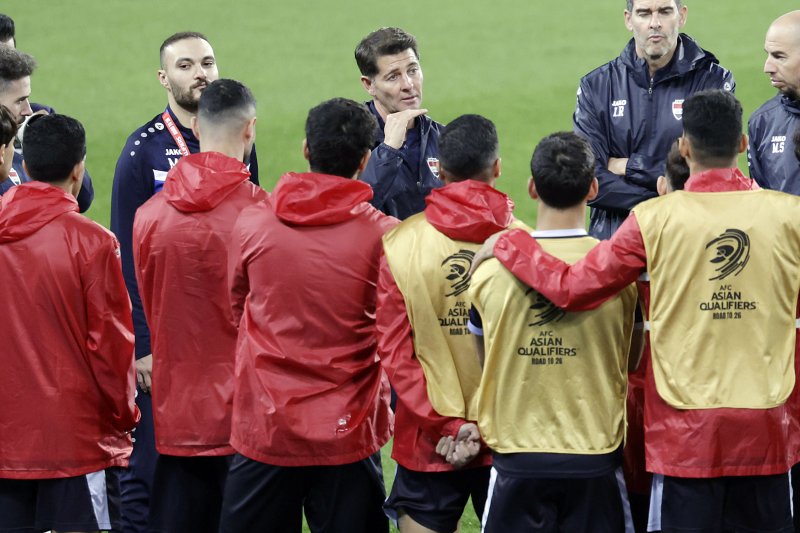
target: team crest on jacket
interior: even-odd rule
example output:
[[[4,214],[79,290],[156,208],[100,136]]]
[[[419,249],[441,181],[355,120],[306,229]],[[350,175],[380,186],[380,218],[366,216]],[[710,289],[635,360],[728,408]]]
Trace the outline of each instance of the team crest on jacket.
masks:
[[[711,281],[718,280],[722,280],[732,275],[736,276],[741,272],[749,261],[750,251],[750,242],[749,237],[745,232],[735,229],[727,229],[723,234],[709,242],[706,246],[706,250],[711,250],[715,253],[709,261],[715,268],[716,275],[708,279]]]
[[[433,157],[428,157],[427,160],[427,164],[431,172],[437,179],[439,178],[438,159]]]
[[[675,119],[680,121],[682,119],[683,109],[683,105],[684,99],[676,99],[672,104],[672,113]]]
[[[528,308],[534,312],[534,317],[528,326],[533,327],[537,327],[545,325],[551,322],[556,322],[561,320],[567,314],[563,310],[557,307],[540,293],[536,293],[533,289],[528,289],[526,296],[535,293],[536,297],[534,303]]]
[[[475,254],[473,251],[461,249],[456,253],[446,258],[441,264],[442,267],[445,272],[445,277],[450,286],[450,292],[444,296],[457,296],[468,290],[471,279],[469,272]]]

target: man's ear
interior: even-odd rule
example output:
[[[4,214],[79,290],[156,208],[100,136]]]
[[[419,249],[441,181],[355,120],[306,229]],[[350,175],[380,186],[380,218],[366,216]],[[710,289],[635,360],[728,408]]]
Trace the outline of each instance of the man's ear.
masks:
[[[367,92],[373,97],[375,92],[374,84],[374,80],[366,76],[361,76],[360,80],[361,80],[362,85]]]
[[[302,151],[304,159],[310,162],[310,152],[308,147],[307,140],[305,137],[302,142]]]
[[[171,91],[171,86],[170,88],[169,82],[167,78],[166,72],[164,69],[160,69],[157,71],[157,75],[160,85],[166,89],[166,90]]]
[[[624,12],[624,23],[626,28],[631,32],[633,31],[633,26],[631,22],[631,18],[632,14],[626,9]]]
[[[693,160],[692,153],[692,148],[689,139],[683,134],[678,140],[678,146],[680,155],[687,161]]]
[[[740,145],[738,151],[739,154],[743,153],[747,150],[748,144],[748,139],[747,135],[743,133],[740,141]]]
[[[538,201],[539,197],[538,192],[537,192],[534,179],[533,176],[530,176],[528,182],[528,193],[531,198]]]
[[[358,174],[360,174],[366,167],[371,156],[372,151],[371,150],[367,150],[367,151],[362,158],[359,164],[358,169]]]
[[[663,175],[658,177],[657,182],[657,191],[660,196],[664,196],[669,192],[667,178]]]
[[[201,135],[200,130],[198,124],[197,117],[196,115],[191,117],[190,126],[193,133],[195,137],[199,140],[201,139]]]
[[[244,129],[243,137],[243,141],[248,145],[255,142],[256,130],[256,124],[257,118],[253,117],[246,125]]]
[[[8,145],[6,144],[0,144],[0,166],[2,166],[5,162],[4,154]]]
[[[593,179],[586,197],[584,202],[588,202],[593,200],[597,197],[599,190],[599,183],[597,178],[593,178]]]
[[[492,175],[494,178],[498,178],[501,176],[502,168],[501,158],[498,157],[495,161],[492,168]]]

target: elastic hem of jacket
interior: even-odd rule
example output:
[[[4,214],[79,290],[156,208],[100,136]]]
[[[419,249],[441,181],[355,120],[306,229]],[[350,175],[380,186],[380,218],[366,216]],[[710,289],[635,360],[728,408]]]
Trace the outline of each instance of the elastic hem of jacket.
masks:
[[[83,465],[70,468],[53,470],[14,470],[0,469],[0,478],[9,479],[56,479],[74,477],[96,472],[112,467],[128,467],[129,462],[130,450],[123,456],[87,465]]]
[[[228,444],[222,444],[203,446],[193,446],[167,445],[156,442],[156,450],[161,454],[180,457],[212,457],[234,455],[236,452],[233,447]]]
[[[307,456],[273,455],[254,449],[240,442],[234,435],[231,439],[231,444],[235,451],[249,459],[270,465],[288,467],[317,466],[336,466],[354,463],[369,457],[382,448],[390,439],[392,435],[388,434],[377,440],[377,444],[345,454],[335,455],[330,455],[323,451],[315,455]],[[322,444],[321,448],[326,447]]]
[[[710,478],[740,476],[762,476],[784,474],[788,472],[796,463],[800,462],[800,452],[792,458],[778,464],[738,466],[731,465],[710,467],[683,467],[672,465],[667,465],[648,459],[646,468],[648,472],[674,477],[687,478]]]

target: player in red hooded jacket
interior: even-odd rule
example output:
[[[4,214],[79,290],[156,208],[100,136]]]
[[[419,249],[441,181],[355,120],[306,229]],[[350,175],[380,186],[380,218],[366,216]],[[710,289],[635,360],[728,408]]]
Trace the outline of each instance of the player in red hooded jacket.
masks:
[[[487,494],[491,456],[487,447],[481,447],[477,427],[477,391],[482,371],[466,324],[469,307],[466,292],[469,286],[468,272],[472,256],[487,237],[508,227],[513,221],[513,202],[493,186],[500,173],[499,145],[494,123],[478,115],[464,115],[449,123],[439,139],[439,173],[447,185],[432,192],[426,199],[427,206],[423,213],[413,216],[385,235],[379,280],[377,321],[380,356],[397,396],[395,435],[392,454],[398,465],[395,481],[385,507],[389,516],[398,517],[400,532],[428,530],[445,533],[455,531],[470,495],[477,516],[481,518]],[[454,466],[439,453],[447,440],[458,442],[466,440],[466,432],[473,432],[475,454],[465,466],[458,460]]]
[[[378,361],[374,319],[381,236],[398,222],[367,204],[373,193],[368,185],[355,179],[368,160],[376,123],[366,107],[348,100],[333,99],[311,109],[307,120],[304,152],[312,172],[283,175],[273,192],[270,203],[249,207],[239,218],[231,241],[230,270],[234,315],[242,314],[237,352],[231,443],[236,451],[225,489],[221,531],[300,531],[303,507],[312,532],[380,533],[389,529],[381,508],[384,496],[379,450],[390,438],[392,427],[388,381]]]
[[[119,255],[119,245],[113,234],[79,214],[76,198],[84,174],[85,134],[80,122],[62,115],[49,115],[32,120],[27,127],[24,154],[27,173],[34,181],[13,188],[3,196],[0,211],[0,270],[2,274],[0,308],[7,332],[0,350],[3,371],[0,375],[0,497],[0,531],[92,531],[119,528],[119,468],[127,465],[131,450],[131,433],[140,415],[134,403],[133,337],[130,302],[124,288]],[[0,131],[9,131],[9,113],[0,113]],[[24,284],[16,273],[24,273]]]
[[[255,138],[256,102],[249,89],[237,81],[223,79],[211,83],[202,94],[193,127],[202,152],[183,157],[168,174],[162,193],[152,197],[137,211],[133,233],[133,248],[137,280],[153,342],[153,377],[152,390],[156,445],[160,455],[157,461],[149,527],[164,532],[217,532],[223,487],[233,449],[229,443],[235,352],[237,329],[229,306],[226,269],[231,230],[241,210],[267,198],[267,193],[249,181],[250,174],[245,164]]]

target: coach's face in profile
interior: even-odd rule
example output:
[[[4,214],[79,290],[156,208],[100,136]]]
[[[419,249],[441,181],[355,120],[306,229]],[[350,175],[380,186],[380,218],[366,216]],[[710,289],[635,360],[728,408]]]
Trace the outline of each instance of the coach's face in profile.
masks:
[[[632,9],[624,11],[625,25],[632,32],[636,45],[637,55],[649,62],[658,60],[666,56],[670,56],[676,47],[679,34],[686,21],[687,11],[686,6],[678,7],[676,0],[633,0]]]
[[[375,102],[382,116],[410,109],[420,109],[422,98],[423,74],[416,53],[410,48],[397,54],[380,56],[377,60],[378,73],[372,78],[361,76],[362,83]]]
[[[795,11],[781,17],[772,24],[767,33],[764,48],[768,55],[764,66],[764,72],[769,76],[772,86],[795,100],[800,99],[800,11]]]

